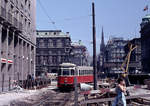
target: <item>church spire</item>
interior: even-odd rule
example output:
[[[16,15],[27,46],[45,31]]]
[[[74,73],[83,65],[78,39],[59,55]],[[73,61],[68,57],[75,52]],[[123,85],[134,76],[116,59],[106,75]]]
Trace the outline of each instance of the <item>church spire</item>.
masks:
[[[105,45],[104,40],[104,35],[103,28],[102,26],[102,31],[101,38],[100,51],[100,52],[104,52]]]

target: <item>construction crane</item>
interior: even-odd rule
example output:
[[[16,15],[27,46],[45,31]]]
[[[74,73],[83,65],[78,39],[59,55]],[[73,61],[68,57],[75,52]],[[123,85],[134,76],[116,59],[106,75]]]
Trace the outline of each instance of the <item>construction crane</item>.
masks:
[[[128,77],[128,69],[131,55],[132,51],[136,49],[137,47],[137,45],[134,45],[131,43],[128,44],[129,51],[126,57],[125,58],[124,62],[122,63],[121,68],[123,72],[123,74],[121,76],[125,78],[127,81],[127,85],[131,84],[130,83]]]

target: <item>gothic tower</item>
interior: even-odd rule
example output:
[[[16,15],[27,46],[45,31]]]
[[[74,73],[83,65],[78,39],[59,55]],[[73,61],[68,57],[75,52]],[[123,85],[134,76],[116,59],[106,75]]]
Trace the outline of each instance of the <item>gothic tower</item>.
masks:
[[[102,28],[101,40],[100,49],[100,53],[104,53],[105,49],[104,37],[103,26]]]
[[[105,56],[105,48],[104,37],[103,26],[102,28],[101,38],[100,49],[100,53],[98,57],[98,76],[100,76],[100,73],[104,72],[104,68]]]

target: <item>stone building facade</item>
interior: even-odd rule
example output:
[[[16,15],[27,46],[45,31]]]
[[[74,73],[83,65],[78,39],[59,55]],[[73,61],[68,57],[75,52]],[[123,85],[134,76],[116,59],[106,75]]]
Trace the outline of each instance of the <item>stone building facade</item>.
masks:
[[[34,0],[0,0],[0,52],[1,50],[0,57],[1,61],[0,62],[0,92],[10,90],[13,85],[14,80],[18,81],[22,80],[26,80],[28,75],[34,75],[35,69],[35,41],[36,43],[35,34],[35,9],[36,1]]]
[[[86,46],[85,46],[82,44],[81,44],[80,40],[79,42],[75,42],[71,44],[71,50],[70,57],[71,55],[70,60],[71,58],[71,63],[76,64],[78,66],[88,66],[89,65],[88,58],[88,52]]]
[[[105,50],[106,50],[105,53],[105,64],[104,62],[105,73],[114,75],[120,73],[122,73],[121,66],[122,62],[123,63],[126,53],[125,55],[124,47],[127,43],[129,41],[127,41],[122,38],[115,37],[111,39],[107,42]]]
[[[142,68],[142,72],[145,73],[150,73],[150,35],[149,37],[150,33],[150,15],[146,15],[142,20],[141,27],[141,32],[140,30],[141,36],[141,54]]]
[[[60,30],[37,30],[37,41],[36,46],[37,44],[36,53],[36,74],[37,76],[41,76],[44,73],[57,73],[58,68],[59,64],[63,63],[64,62],[71,62],[70,56],[71,46],[71,39],[69,35],[69,33],[64,33]]]

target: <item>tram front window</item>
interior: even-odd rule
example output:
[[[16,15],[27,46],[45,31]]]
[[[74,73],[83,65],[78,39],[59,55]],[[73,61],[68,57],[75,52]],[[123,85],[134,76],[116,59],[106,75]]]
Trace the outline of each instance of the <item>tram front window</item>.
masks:
[[[69,75],[69,70],[67,69],[63,69],[63,75]]]
[[[71,69],[71,75],[74,75],[74,71],[75,70]]]
[[[59,75],[61,75],[61,69],[59,69],[58,74]]]

